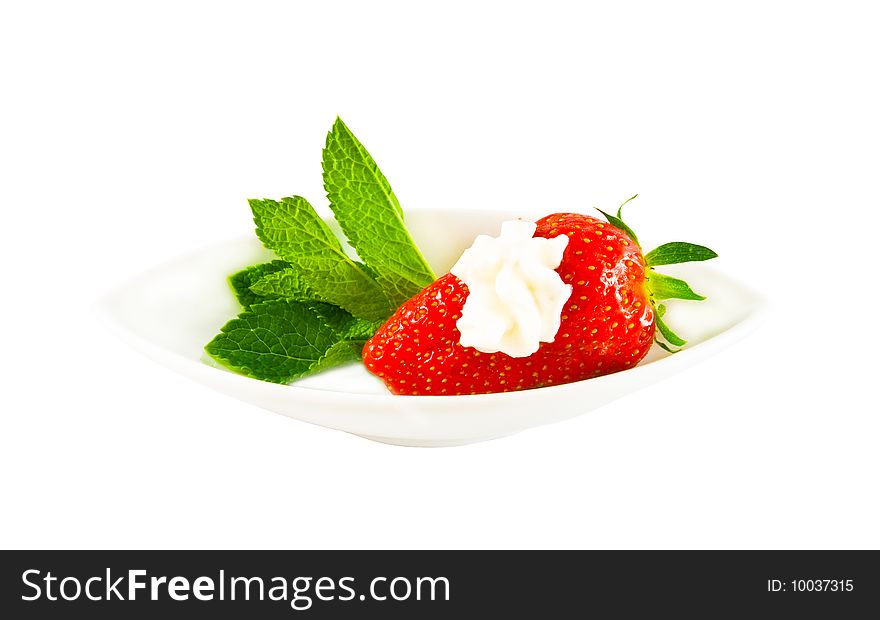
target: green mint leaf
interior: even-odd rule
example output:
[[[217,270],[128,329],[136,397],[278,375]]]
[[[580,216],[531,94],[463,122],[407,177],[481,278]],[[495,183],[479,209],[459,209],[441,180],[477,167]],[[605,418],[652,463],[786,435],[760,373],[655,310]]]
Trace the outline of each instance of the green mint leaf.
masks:
[[[716,252],[706,247],[685,242],[671,242],[662,245],[644,255],[648,266],[656,266],[689,262],[709,260],[718,256]]]
[[[384,321],[373,322],[357,319],[349,325],[347,330],[344,335],[345,338],[354,341],[366,342],[383,325]]]
[[[279,260],[288,267],[267,274],[250,285],[251,294],[271,298],[281,298],[300,301],[320,300],[319,296],[307,283],[297,268],[290,267],[288,263]]]
[[[402,209],[388,182],[369,153],[343,122],[338,117],[327,138],[322,160],[324,184],[332,209],[341,228],[361,259],[377,274],[376,278],[395,308],[435,280],[435,275],[417,248],[404,224]]]
[[[341,307],[358,317],[371,321],[387,318],[397,306],[390,301],[379,284],[363,266],[346,255],[339,240],[304,198],[296,196],[276,201],[267,199],[261,200],[249,200],[257,227],[257,235],[266,246],[292,265],[318,297]]]
[[[327,325],[336,331],[340,341],[333,345],[313,369],[313,371],[323,370],[350,361],[362,360],[362,351],[366,342],[384,322],[380,321],[366,321],[355,317],[337,307],[328,304],[314,303],[310,307]]]
[[[343,340],[332,345],[325,354],[310,370],[311,373],[322,371],[337,366],[353,361],[358,361],[362,359],[361,352],[363,348],[363,343],[355,342],[347,340]]]
[[[301,269],[308,280],[309,285],[316,291],[318,297],[345,309],[355,316],[370,321],[386,319],[395,310],[376,281],[355,263],[343,263],[336,261],[322,261],[317,260],[302,264]]]
[[[623,222],[623,220],[616,216],[607,213],[597,208],[596,210],[600,212],[606,219],[611,224],[627,233],[628,236],[637,244],[639,243],[638,238],[629,226]]]
[[[673,299],[694,300],[698,301],[706,298],[694,292],[686,282],[677,278],[650,271],[647,277],[648,281],[647,285],[654,300]]]
[[[672,329],[667,326],[658,313],[655,316],[656,326],[657,328],[666,340],[673,345],[680,347],[686,344],[687,341],[678,336]]]
[[[273,295],[253,291],[250,287],[265,276],[285,269],[291,266],[286,261],[276,260],[270,262],[256,265],[246,268],[229,276],[228,281],[236,297],[241,305],[246,308],[256,303],[260,303]]]
[[[340,340],[346,342],[367,341],[385,321],[368,321],[357,318],[338,306],[323,302],[313,301],[306,304],[313,313],[320,318],[324,324],[335,332]]]
[[[332,329],[336,333],[340,340],[347,338],[347,334],[355,323],[360,321],[343,309],[328,303],[314,302],[309,304],[309,308],[313,312],[322,320],[324,324]]]
[[[224,326],[221,331],[204,349],[214,359],[228,368],[250,377],[277,383],[286,383],[329,366],[325,358],[334,346],[341,341],[339,332],[307,303],[284,300],[269,300],[252,306]],[[337,351],[334,355],[333,361],[348,359]]]
[[[322,318],[327,325],[334,329],[342,340],[347,342],[360,343],[358,351],[358,357],[364,343],[383,325],[384,321],[368,321],[354,317],[345,311],[335,306],[324,303],[314,303],[309,307]]]
[[[325,257],[343,259],[347,258],[339,240],[306,199],[300,196],[292,196],[277,201],[269,199],[249,199],[248,203],[252,210],[256,227],[256,233],[264,245],[283,258],[289,256],[295,260],[305,256],[315,255]]]

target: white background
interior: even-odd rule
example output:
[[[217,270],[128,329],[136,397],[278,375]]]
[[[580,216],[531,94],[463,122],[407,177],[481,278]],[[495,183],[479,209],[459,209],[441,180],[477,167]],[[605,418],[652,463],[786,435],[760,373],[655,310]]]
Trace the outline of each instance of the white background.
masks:
[[[878,496],[877,293],[878,155],[877,20],[870,2],[564,3],[537,3],[266,3],[5,3],[0,11],[0,159],[2,290],[0,477],[0,547],[564,548],[749,548],[880,547]],[[462,206],[557,210],[610,206],[639,191],[628,218],[648,245],[678,238],[703,243],[720,252],[716,267],[752,284],[772,300],[772,311],[759,333],[701,365],[587,415],[505,439],[456,449],[399,449],[294,421],[224,397],[153,364],[106,333],[91,313],[94,300],[111,286],[168,258],[253,230],[245,197],[301,194],[323,206],[319,161],[324,136],[338,113],[374,154],[405,207]]]

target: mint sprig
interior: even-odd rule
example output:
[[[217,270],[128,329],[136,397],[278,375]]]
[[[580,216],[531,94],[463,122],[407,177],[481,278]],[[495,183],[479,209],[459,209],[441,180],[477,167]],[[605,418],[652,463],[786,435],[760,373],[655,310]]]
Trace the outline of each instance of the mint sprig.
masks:
[[[404,224],[402,209],[388,182],[369,153],[341,119],[337,118],[332,129],[328,134],[322,160],[324,186],[337,221],[361,259],[377,273],[376,279],[395,308],[414,295],[437,278],[417,248]]]
[[[267,199],[249,201],[257,228],[257,234],[265,246],[290,263],[305,282],[319,297],[343,308],[355,316],[369,320],[375,320],[389,316],[396,307],[392,305],[381,286],[364,266],[350,258],[344,251],[340,241],[304,198],[295,196],[276,201]],[[299,288],[288,291],[280,290],[279,294],[287,298],[298,299],[300,292]]]
[[[359,359],[363,346],[396,308],[436,278],[414,243],[404,224],[402,209],[387,180],[367,151],[339,118],[328,136],[323,158],[324,181],[333,214],[361,262],[347,254],[341,241],[303,196],[293,196],[280,199],[249,199],[259,239],[280,258],[274,261],[249,267],[230,276],[229,283],[245,311],[227,323],[204,350],[215,360],[232,370],[254,378],[283,384],[318,371]]]

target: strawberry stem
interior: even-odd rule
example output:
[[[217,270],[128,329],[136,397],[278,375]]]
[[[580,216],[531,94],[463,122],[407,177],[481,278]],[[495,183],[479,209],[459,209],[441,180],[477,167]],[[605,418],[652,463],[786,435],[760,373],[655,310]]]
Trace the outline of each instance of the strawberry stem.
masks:
[[[659,339],[655,337],[654,342],[664,350],[672,354],[679,352],[682,349],[673,349],[668,345]]]
[[[655,266],[707,260],[717,257],[717,253],[707,247],[685,242],[671,242],[662,245],[644,255],[647,271],[645,284],[651,304],[655,312],[655,323],[657,330],[666,342],[662,341],[655,336],[655,342],[666,351],[674,353],[681,349],[673,350],[667,343],[681,348],[687,342],[672,330],[662,319],[667,307],[656,302],[666,299],[676,299],[700,301],[706,297],[698,294],[683,280],[655,272]],[[639,195],[636,194],[622,203],[614,216],[596,208],[610,224],[622,230],[641,248],[640,244],[634,232],[622,219],[622,208]]]

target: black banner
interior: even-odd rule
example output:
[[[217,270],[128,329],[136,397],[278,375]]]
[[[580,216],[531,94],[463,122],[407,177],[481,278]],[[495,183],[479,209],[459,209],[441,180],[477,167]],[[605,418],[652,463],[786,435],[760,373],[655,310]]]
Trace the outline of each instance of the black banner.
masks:
[[[877,609],[880,597],[880,553],[871,551],[672,551],[658,552],[636,551],[407,551],[403,552],[303,551],[3,551],[0,610],[5,618],[132,617],[191,618],[225,613],[257,618],[312,618],[369,617],[400,618],[469,617],[477,612],[503,617],[556,617],[560,614],[586,614],[614,609],[613,617],[629,617],[635,614],[670,614],[674,617],[713,617],[721,614],[806,613],[846,618],[858,610]]]

